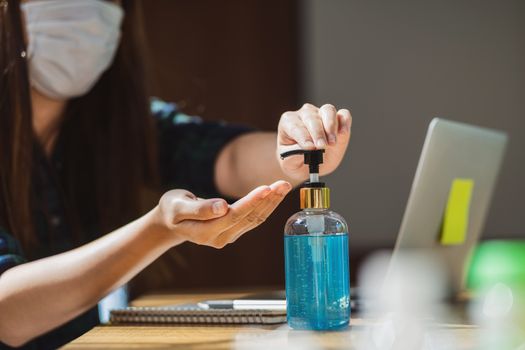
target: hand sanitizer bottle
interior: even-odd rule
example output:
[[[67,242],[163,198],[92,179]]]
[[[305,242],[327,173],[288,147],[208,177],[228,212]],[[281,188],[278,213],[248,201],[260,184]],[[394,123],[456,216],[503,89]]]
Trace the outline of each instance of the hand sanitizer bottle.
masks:
[[[281,154],[282,158],[293,155],[304,154],[305,164],[309,164],[310,174],[310,181],[305,183],[300,190],[300,203],[302,211],[291,216],[286,223],[284,235],[287,312],[288,325],[295,329],[318,330],[336,330],[349,326],[350,312],[349,259],[348,226],[344,219],[338,214],[329,210],[330,199],[329,190],[319,179],[319,166],[323,161],[323,150],[308,151],[304,150],[296,150]]]

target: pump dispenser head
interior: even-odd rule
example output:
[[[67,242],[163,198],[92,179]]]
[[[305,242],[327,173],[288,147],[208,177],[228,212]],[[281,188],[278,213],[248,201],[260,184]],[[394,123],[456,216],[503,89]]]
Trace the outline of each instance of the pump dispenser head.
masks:
[[[319,175],[319,165],[323,163],[323,155],[324,151],[323,149],[317,150],[303,150],[299,149],[286,152],[280,154],[281,158],[283,159],[289,156],[303,154],[304,156],[304,164],[309,165],[309,181],[304,184],[300,191],[300,203],[301,209],[308,209],[312,208],[317,209],[327,209],[330,205],[330,192],[323,182],[320,182]]]

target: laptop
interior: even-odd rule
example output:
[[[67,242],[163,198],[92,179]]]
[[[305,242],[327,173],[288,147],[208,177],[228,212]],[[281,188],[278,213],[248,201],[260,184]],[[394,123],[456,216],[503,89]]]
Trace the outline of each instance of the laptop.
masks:
[[[470,252],[475,246],[483,229],[489,206],[501,166],[508,138],[504,132],[443,119],[434,118],[429,126],[390,264],[391,271],[404,251],[417,249],[431,252],[443,265],[448,276],[449,289],[450,295],[458,295],[464,288],[466,268]],[[446,225],[452,227],[445,233]],[[450,237],[443,237],[446,233]]]

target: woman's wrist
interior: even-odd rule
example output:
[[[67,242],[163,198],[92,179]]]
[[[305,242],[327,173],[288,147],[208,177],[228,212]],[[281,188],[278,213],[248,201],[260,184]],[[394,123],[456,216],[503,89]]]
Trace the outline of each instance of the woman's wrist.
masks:
[[[151,238],[158,240],[159,244],[166,245],[168,246],[168,249],[172,247],[180,244],[185,241],[177,234],[177,230],[173,226],[169,224],[161,211],[159,206],[157,205],[144,216],[146,220],[147,224],[147,235]]]

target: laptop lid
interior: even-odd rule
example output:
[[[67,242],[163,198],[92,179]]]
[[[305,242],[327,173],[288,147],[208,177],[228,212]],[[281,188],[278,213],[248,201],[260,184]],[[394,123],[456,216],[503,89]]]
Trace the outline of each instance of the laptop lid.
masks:
[[[445,268],[448,275],[452,294],[463,290],[465,273],[464,268],[471,249],[475,246],[482,231],[496,181],[501,165],[507,141],[507,135],[503,132],[447,120],[435,118],[430,123],[410,193],[391,262],[390,271],[396,262],[396,258],[402,251],[415,249],[430,250],[437,256]]]

